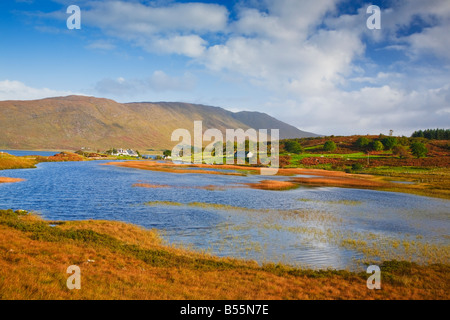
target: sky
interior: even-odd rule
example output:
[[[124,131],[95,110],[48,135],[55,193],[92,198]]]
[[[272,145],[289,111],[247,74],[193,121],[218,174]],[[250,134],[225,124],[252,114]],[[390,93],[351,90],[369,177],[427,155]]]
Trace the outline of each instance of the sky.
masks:
[[[303,130],[326,135],[376,134],[410,135],[414,130],[432,128],[450,128],[450,0],[374,0],[370,2],[341,0],[259,0],[200,1],[146,0],[1,0],[0,5],[0,100],[26,100],[78,94],[112,99],[119,102],[148,102],[171,101],[203,104],[222,107],[233,112],[245,110],[264,112]],[[66,10],[72,4],[80,7],[81,29],[68,29],[66,20],[72,16]],[[371,4],[380,7],[380,29],[369,29],[367,25],[373,13],[366,10]]]

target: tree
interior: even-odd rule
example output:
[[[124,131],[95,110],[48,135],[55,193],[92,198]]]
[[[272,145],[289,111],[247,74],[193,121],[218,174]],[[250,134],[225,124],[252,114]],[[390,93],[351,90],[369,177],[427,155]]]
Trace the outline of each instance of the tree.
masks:
[[[431,139],[442,140],[450,140],[450,129],[442,129],[436,128],[438,129],[430,129],[415,131],[412,135],[411,137],[415,137]]]
[[[411,152],[414,156],[418,158],[427,156],[428,150],[424,144],[420,142],[414,142],[411,146]]]
[[[384,147],[381,141],[375,140],[370,143],[370,149],[374,151],[380,151],[384,149]]]
[[[370,140],[366,137],[361,137],[359,138],[358,138],[356,142],[356,146],[360,148],[367,148],[370,143]]]
[[[324,147],[323,147],[325,151],[334,151],[336,149],[336,145],[333,141],[329,140],[325,142]]]
[[[171,150],[165,150],[163,153],[164,156],[166,157],[171,156]]]
[[[396,137],[388,136],[390,137],[383,138],[381,142],[387,150],[390,150],[395,147],[398,143],[398,141]]]
[[[303,152],[303,148],[298,141],[294,140],[289,140],[284,143],[284,149],[288,152],[290,153],[299,154]]]
[[[399,145],[405,146],[409,146],[410,143],[410,139],[408,137],[402,136],[397,138],[398,144]]]

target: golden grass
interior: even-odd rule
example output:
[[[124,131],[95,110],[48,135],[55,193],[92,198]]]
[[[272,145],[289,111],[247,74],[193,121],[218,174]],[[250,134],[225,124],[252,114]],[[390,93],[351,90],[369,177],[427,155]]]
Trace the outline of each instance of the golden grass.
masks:
[[[291,168],[279,170],[277,175],[291,176],[300,174],[309,175],[315,175],[316,177],[309,178],[297,177],[292,178],[288,181],[269,180],[268,179],[255,183],[241,184],[252,188],[268,190],[287,190],[297,187],[299,184],[327,186],[366,187],[384,187],[389,186],[389,182],[379,182],[374,176],[364,175],[349,174],[341,172],[311,169]],[[211,170],[193,170],[188,168],[211,168],[211,166],[198,164],[199,165],[187,164],[173,164],[161,163],[153,161],[128,161],[126,162],[114,162],[104,164],[106,165],[114,165],[123,167],[177,173],[217,174],[220,175],[243,175],[243,173],[210,171]],[[258,174],[261,168],[233,165],[221,165],[213,167],[225,170],[245,170],[254,174]]]
[[[164,172],[186,174],[184,173],[204,174],[227,175],[241,176],[246,175],[242,173],[230,172],[221,172],[209,170],[195,170],[191,168],[212,168],[211,166],[203,165],[182,164],[162,163],[154,161],[126,161],[124,162],[113,162],[102,164],[105,165],[113,165],[123,167],[155,171]],[[221,166],[219,167],[213,167],[216,169],[232,169],[227,166]],[[240,171],[244,168],[236,166]]]
[[[13,183],[18,182],[25,181],[25,179],[17,178],[4,177],[0,177],[0,183]]]
[[[272,190],[288,190],[293,189],[298,187],[298,184],[291,182],[287,181],[269,180],[263,180],[256,183],[247,183],[243,184],[246,185],[253,189]]]
[[[35,168],[35,164],[38,162],[33,158],[21,157],[14,156],[6,153],[1,153],[0,156],[0,170],[11,169],[12,169]]]
[[[344,271],[321,271],[303,270],[281,265],[270,264],[259,266],[253,262],[219,258],[204,254],[178,249],[163,245],[155,232],[119,222],[101,221],[60,222],[54,227],[49,227],[47,222],[33,216],[0,211],[0,299],[264,299],[449,299],[450,269],[445,265],[435,265],[424,267],[409,263],[387,262],[382,265],[382,290],[368,290],[366,286],[367,274]],[[68,290],[66,286],[66,268],[71,265],[78,265],[81,270],[81,290]]]
[[[386,173],[388,175],[388,179],[393,180],[403,180],[412,182],[415,184],[410,184],[392,183],[388,186],[380,189],[385,191],[402,192],[415,194],[425,196],[437,197],[439,198],[450,199],[450,168],[436,168],[425,170],[422,172],[409,172],[408,167],[399,172],[393,171]]]
[[[223,191],[227,189],[236,188],[240,187],[238,186],[221,186],[211,185],[208,185],[204,186],[196,186],[192,188],[199,189],[200,189],[212,191]]]
[[[385,187],[390,184],[386,182],[381,182],[360,177],[348,176],[328,176],[326,177],[316,177],[310,178],[300,177],[292,178],[290,181],[302,184],[314,186],[328,186],[341,187],[364,188],[374,188]]]

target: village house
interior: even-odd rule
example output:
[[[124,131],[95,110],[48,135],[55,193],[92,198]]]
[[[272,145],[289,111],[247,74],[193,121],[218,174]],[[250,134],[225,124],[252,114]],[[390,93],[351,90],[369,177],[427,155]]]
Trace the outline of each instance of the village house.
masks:
[[[124,156],[139,157],[138,153],[135,151],[131,149],[125,149],[119,148],[116,153],[112,153],[113,156]]]

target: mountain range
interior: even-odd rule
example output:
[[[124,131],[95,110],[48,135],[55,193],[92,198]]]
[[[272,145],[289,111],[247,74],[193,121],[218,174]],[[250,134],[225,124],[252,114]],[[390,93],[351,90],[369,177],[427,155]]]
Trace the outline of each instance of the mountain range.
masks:
[[[77,150],[83,148],[95,150],[106,150],[113,147],[120,148],[131,148],[141,150],[160,150],[173,148],[176,143],[170,140],[172,132],[178,128],[185,128],[192,132],[194,120],[203,120],[203,129],[216,128],[223,132],[227,129],[280,129],[280,139],[310,137],[319,136],[313,133],[305,132],[263,113],[246,111],[234,113],[218,107],[176,102],[141,103],[121,103],[108,99],[83,96],[68,96],[25,101],[0,101],[0,148],[4,149],[45,150]]]

